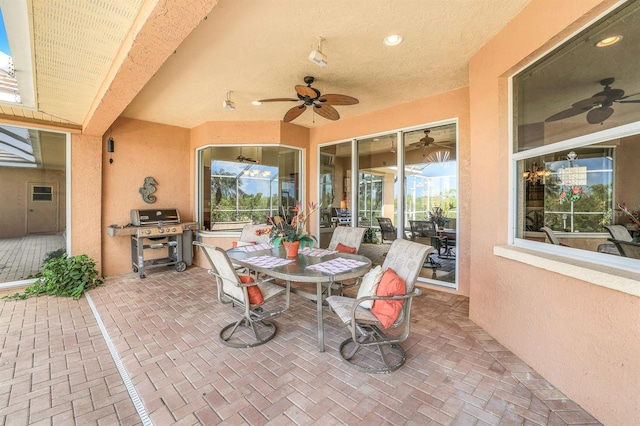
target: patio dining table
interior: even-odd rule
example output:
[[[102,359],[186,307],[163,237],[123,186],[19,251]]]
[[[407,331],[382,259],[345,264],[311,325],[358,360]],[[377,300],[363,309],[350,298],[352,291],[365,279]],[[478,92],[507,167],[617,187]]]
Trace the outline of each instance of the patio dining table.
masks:
[[[328,288],[329,292],[333,283],[360,277],[371,269],[371,260],[364,256],[339,252],[323,249],[314,249],[300,250],[298,256],[294,258],[287,258],[284,247],[280,246],[276,248],[262,244],[255,246],[248,246],[233,248],[226,252],[233,262],[252,271],[286,281],[287,283],[296,282],[311,287],[308,291],[292,288],[291,291],[316,301],[317,313],[317,330],[318,348],[320,352],[324,352],[323,307],[323,288]],[[315,283],[315,293],[311,290]]]

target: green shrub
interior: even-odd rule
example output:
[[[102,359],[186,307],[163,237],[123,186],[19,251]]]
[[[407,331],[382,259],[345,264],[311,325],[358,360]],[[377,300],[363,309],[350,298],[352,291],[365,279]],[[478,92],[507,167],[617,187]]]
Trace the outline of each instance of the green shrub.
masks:
[[[46,253],[45,258],[43,261],[43,264],[52,259],[62,257],[66,252],[65,248],[61,248],[56,250],[52,251]]]
[[[363,240],[364,243],[371,243],[376,244],[380,243],[380,242],[377,237],[377,233],[375,229],[373,228],[368,228],[365,232]]]
[[[24,299],[34,296],[39,296],[43,294],[67,297],[72,297],[77,300],[81,297],[84,291],[94,288],[101,284],[104,280],[100,277],[95,265],[95,261],[86,255],[79,255],[70,257],[64,254],[62,256],[49,259],[44,264],[43,269],[36,281],[31,285],[25,288],[24,293],[16,293],[12,295],[4,296],[3,299]]]

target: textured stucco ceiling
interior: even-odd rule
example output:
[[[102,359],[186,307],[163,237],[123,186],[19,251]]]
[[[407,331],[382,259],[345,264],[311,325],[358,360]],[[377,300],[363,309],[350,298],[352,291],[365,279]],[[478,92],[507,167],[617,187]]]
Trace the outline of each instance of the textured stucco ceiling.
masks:
[[[531,0],[219,0],[202,0],[199,4],[174,0],[29,0],[25,3],[31,19],[34,79],[36,97],[34,109],[0,105],[0,118],[21,117],[28,120],[86,126],[106,92],[116,104],[120,99],[124,116],[190,128],[211,120],[281,120],[293,103],[271,103],[256,107],[249,103],[256,98],[295,97],[294,85],[303,83],[304,75],[316,76],[314,87],[325,93],[346,94],[360,99],[359,105],[335,107],[343,118],[407,102],[467,85],[469,59]],[[187,29],[185,14],[197,15],[205,10],[210,12],[159,69],[145,66],[144,57],[152,59],[154,46],[164,62],[167,44],[158,36],[157,45],[144,47],[142,57],[127,55],[135,47],[140,29],[163,24],[162,31],[166,34]],[[112,82],[124,71],[130,75],[154,75],[137,95],[108,92],[115,89]],[[308,60],[309,53],[316,47],[317,36],[324,36],[323,49],[329,64],[322,69]],[[328,121],[307,111],[293,123],[310,127]],[[392,33],[401,33],[406,40],[396,48],[384,47],[382,38]],[[229,89],[236,108],[232,111],[223,109],[222,104]],[[106,129],[108,123],[91,130]],[[162,22],[162,15],[174,16]]]
[[[368,0],[343,1],[333,0],[222,0],[167,61],[124,112],[127,117],[172,124],[189,128],[210,120],[281,120],[288,109],[297,104],[291,102],[271,103],[257,107],[250,104],[253,99],[295,97],[294,85],[303,84],[303,76],[310,75],[317,79],[313,86],[323,93],[339,93],[359,98],[359,105],[335,107],[342,117],[354,116],[465,86],[468,81],[468,60],[527,4],[529,0],[430,0],[398,0],[394,1]],[[318,36],[325,38],[321,49],[327,57],[328,66],[321,68],[307,59],[316,45]],[[309,127],[328,122],[308,110],[293,123]],[[393,48],[383,46],[382,39],[393,32],[403,35],[405,43]],[[221,107],[228,89],[237,109],[227,111]]]

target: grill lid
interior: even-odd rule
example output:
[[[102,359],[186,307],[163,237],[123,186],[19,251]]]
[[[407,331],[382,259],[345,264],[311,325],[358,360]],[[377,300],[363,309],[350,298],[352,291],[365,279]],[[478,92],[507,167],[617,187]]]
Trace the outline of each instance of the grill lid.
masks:
[[[141,210],[137,209],[131,209],[131,221],[132,225],[137,226],[153,225],[176,224],[180,224],[180,217],[177,209],[145,209]]]

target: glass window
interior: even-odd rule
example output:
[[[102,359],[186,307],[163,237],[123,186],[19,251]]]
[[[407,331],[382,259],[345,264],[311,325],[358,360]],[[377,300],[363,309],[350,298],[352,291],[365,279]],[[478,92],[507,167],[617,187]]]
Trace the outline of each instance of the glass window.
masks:
[[[634,215],[640,208],[639,172],[635,159],[640,158],[640,77],[637,72],[640,60],[640,2],[630,2],[609,14],[512,78],[514,100],[514,155],[516,175],[516,203],[515,238],[549,243],[594,252],[586,258],[625,265],[609,255],[622,255],[611,240],[612,236],[607,227],[618,224],[628,232],[624,239],[638,239],[638,221]],[[542,232],[546,226],[553,235]]]
[[[397,145],[397,133],[393,133],[370,138],[357,140],[358,160],[357,202],[358,208],[358,223],[362,226],[378,226],[376,217],[385,217],[390,218],[395,227],[397,223],[397,206],[398,201],[396,149]]]
[[[637,121],[640,110],[640,79],[637,72],[640,60],[640,2],[628,2],[625,6],[609,14],[515,76],[513,80],[514,94],[514,152],[520,152],[617,127]],[[617,43],[599,47],[603,40],[616,40],[612,37],[621,37]]]
[[[52,201],[52,186],[33,186],[32,201]]]
[[[199,162],[202,192],[202,204],[200,221],[206,230],[216,230],[215,224],[227,224],[231,222],[242,222],[265,223],[266,217],[280,214],[290,216],[293,209],[300,200],[300,150],[282,147],[222,147],[207,147],[200,151]]]
[[[322,199],[333,200],[335,218],[330,216],[322,222],[320,227],[321,247],[327,247],[334,228],[344,223],[367,228],[359,253],[372,255],[372,260],[381,262],[380,254],[385,252],[394,239],[403,238],[435,247],[420,273],[420,281],[456,289],[457,267],[457,224],[458,220],[457,203],[457,123],[451,123],[413,130],[401,130],[390,133],[362,138],[320,147],[320,175],[319,188]],[[339,213],[338,204],[354,209],[359,214],[342,217]],[[379,217],[389,218],[392,225],[381,227],[378,221]],[[352,154],[354,147],[357,153],[356,165],[352,166]],[[352,184],[356,191],[352,196]],[[352,175],[357,179],[351,183]]]
[[[404,145],[404,192],[405,196],[404,223],[408,238],[419,243],[432,246],[436,249],[430,256],[421,274],[421,278],[447,285],[455,285],[456,272],[457,212],[457,197],[456,124],[450,124],[426,129],[415,130],[403,133]]]

